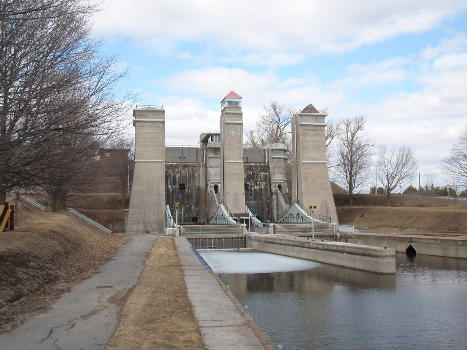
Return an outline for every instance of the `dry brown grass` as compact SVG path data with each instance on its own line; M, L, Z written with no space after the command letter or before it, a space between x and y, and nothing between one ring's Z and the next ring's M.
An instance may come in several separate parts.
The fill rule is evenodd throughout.
M381 229L385 228L425 232L466 232L467 212L465 209L457 208L439 208L417 207L398 207L354 206L352 207L337 207L337 211L340 224L349 224L354 225L358 228Z
M147 260L139 281L132 291L120 314L119 324L114 334L107 345L106 349L205 349L198 323L193 313L191 302L188 298L184 278L184 274L180 264L174 240L170 238L158 238L155 243Z
M463 200L456 200L445 198L440 198L417 196L394 195L390 197L390 206L395 207L432 207L467 208L467 201ZM353 201L353 206L388 206L387 196L383 195L355 194ZM336 206L348 206L349 204L348 195L341 193L334 193L334 198Z
M92 274L101 265L110 259L118 248L127 241L121 238L103 233L63 213L43 213L19 207L18 216L18 225L15 231L0 233L0 331L10 329L30 312L47 306L43 304L37 306L34 302L34 297L42 297L48 294L61 294L52 288L59 284L71 284ZM61 293L70 287L64 288L60 287ZM21 302L26 296L28 301Z

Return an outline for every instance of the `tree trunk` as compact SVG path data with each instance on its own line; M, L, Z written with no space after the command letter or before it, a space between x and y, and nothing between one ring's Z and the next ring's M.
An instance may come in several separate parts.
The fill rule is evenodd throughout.
M390 193L388 190L386 195L387 197L387 206L390 207L391 205Z
M66 199L67 195L66 190L61 189L56 191L57 194L56 199L56 209L57 211L64 210L66 207Z
M47 210L50 212L56 212L57 210L57 192L55 191L48 191L48 201Z

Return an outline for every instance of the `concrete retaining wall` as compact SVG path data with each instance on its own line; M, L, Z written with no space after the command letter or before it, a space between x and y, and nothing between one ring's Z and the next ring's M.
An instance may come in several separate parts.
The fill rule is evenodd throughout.
M188 296L193 306L193 310L196 318L198 320L203 340L208 350L232 349L246 349L257 350L272 349L272 345L268 342L254 322L241 312L241 305L236 302L233 296L223 288L221 283L212 272L203 265L194 254L189 243L185 237L176 237L175 241L186 284Z
M247 235L247 246L259 251L283 255L339 266L383 274L392 274L396 273L396 269L395 254L394 250L348 243L312 240L300 237L279 234L269 235L264 235L249 233Z
M340 234L340 239L346 242L357 244L362 244L380 247L384 247L385 246L398 252L405 252L408 246L412 245L416 251L417 254L422 254L447 257L460 258L467 259L467 241L463 240L444 238L413 237L401 236L387 236L363 234Z

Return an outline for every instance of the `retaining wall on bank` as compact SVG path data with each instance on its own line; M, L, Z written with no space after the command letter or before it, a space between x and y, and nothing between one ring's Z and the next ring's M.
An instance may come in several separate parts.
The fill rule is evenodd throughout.
M353 233L354 234L341 233L339 239L342 241L357 244L362 244L380 247L385 247L385 246L398 252L406 252L407 247L410 245L415 249L417 254L420 254L467 259L467 240L463 239L436 238L408 236L396 236L363 234Z
M309 260L339 266L383 274L392 274L396 273L395 251L391 249L349 243L314 240L309 238L299 237L281 234L267 235L247 233L247 246L259 251L277 254Z
M208 350L233 349L246 349L259 350L272 349L272 345L267 340L254 322L241 311L241 305L236 302L222 286L220 281L210 269L206 268L194 254L188 241L185 237L176 237L175 241L186 284L188 296L193 306L194 314L198 321L205 345Z

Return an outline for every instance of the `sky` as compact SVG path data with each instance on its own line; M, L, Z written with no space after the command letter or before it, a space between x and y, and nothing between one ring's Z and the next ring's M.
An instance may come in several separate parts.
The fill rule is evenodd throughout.
M315 107L328 113L327 120L334 121L359 115L366 117L366 134L373 145L399 146L406 145L412 148L419 165L422 182L434 180L437 185L444 185L450 181L441 171L442 160L448 156L453 145L467 128L467 6L465 0L381 0L329 1L307 0L232 1L216 0L103 0L100 10L92 20L93 36L102 41L104 54L116 56L115 71L128 70L128 74L116 87L117 96L135 95L133 104L163 106L166 112L166 145L197 145L200 132L219 131L220 101L231 89L242 95L244 133L254 128L263 107L273 101L285 104L297 111L312 103ZM127 132L134 133L130 122Z

